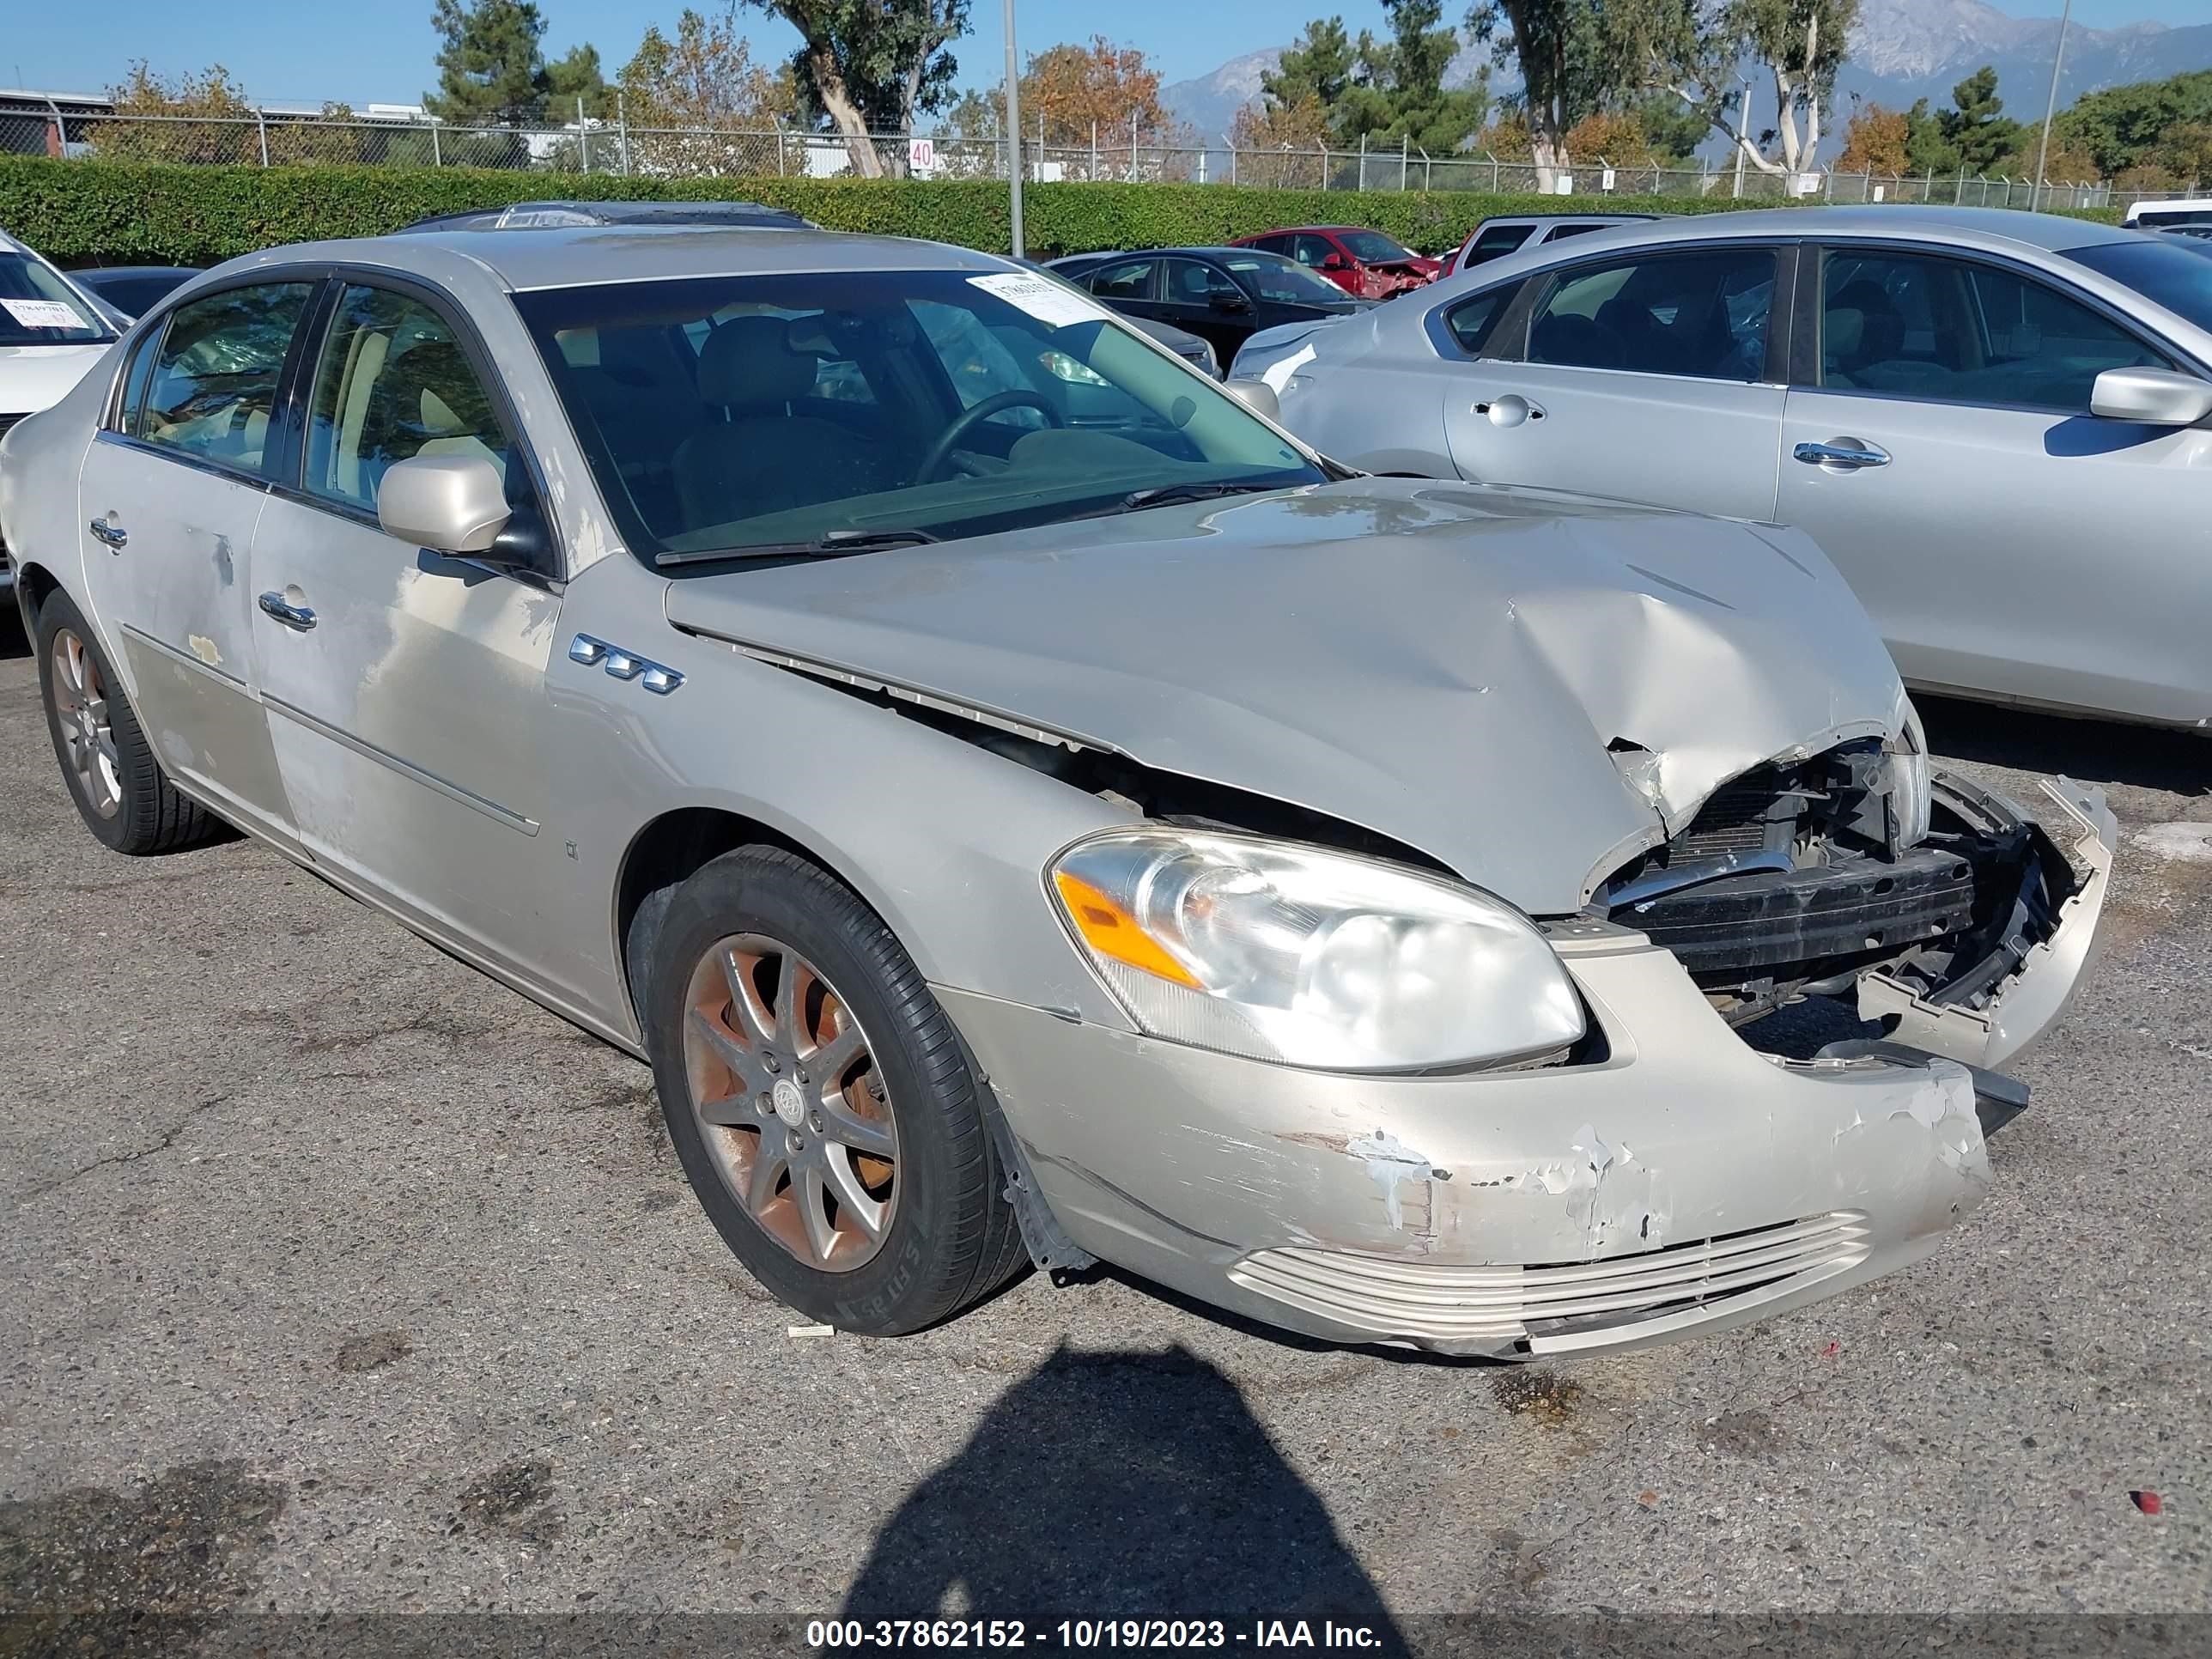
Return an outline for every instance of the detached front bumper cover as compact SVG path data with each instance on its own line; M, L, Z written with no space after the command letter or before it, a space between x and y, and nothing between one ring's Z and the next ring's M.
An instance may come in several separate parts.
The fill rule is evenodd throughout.
M1987 992L1974 1001L1954 1000L1942 989L1929 995L1887 974L1869 974L1858 984L1858 1011L1863 1018L1892 1021L1891 1042L1980 1067L1997 1069L2021 1053L2061 1014L2095 956L2118 835L2116 821L2100 791L2060 777L2042 785L2063 821L2051 826L2071 871L2043 872L2043 880L2070 877L2073 890L2060 902L2048 931L2039 939L2030 936L2036 894L2023 893L2014 904L2001 949L2011 957L2009 967ZM1937 788L1953 811L2016 823L2007 802L1940 774Z

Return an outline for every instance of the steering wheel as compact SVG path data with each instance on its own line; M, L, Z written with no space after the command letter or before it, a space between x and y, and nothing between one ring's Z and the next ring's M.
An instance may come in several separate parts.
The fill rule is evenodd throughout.
M957 416L928 450L915 473L916 484L934 482L957 443L974 426L997 414L1018 406L1037 410L1050 427L1060 428L1065 424L1058 410L1040 393L1021 390L1011 390L986 398Z

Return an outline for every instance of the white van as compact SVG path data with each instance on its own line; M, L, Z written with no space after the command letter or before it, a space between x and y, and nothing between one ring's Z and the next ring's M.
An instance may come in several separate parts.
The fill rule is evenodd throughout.
M0 231L0 439L19 420L61 399L118 336L113 317L94 299L21 242ZM3 544L0 545L0 593L13 586L14 569Z
M2163 229L2188 224L2212 224L2212 197L2135 202L2124 211L2123 225L2144 229Z

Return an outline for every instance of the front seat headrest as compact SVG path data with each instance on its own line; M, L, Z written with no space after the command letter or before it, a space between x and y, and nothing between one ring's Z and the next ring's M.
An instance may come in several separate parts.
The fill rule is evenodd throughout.
M735 318L715 327L702 346L697 371L699 396L705 403L735 408L781 406L807 395L817 383L817 361L791 348L789 323L782 318L756 315Z

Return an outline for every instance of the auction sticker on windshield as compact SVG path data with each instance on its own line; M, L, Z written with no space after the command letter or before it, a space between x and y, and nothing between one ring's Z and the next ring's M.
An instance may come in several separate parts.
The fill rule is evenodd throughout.
M1016 273L1001 273L969 277L969 283L1014 306L1051 327L1100 320L1109 314L1104 308L1053 280Z
M17 324L22 326L82 330L90 325L68 303L52 300L0 298L0 306L3 306Z

